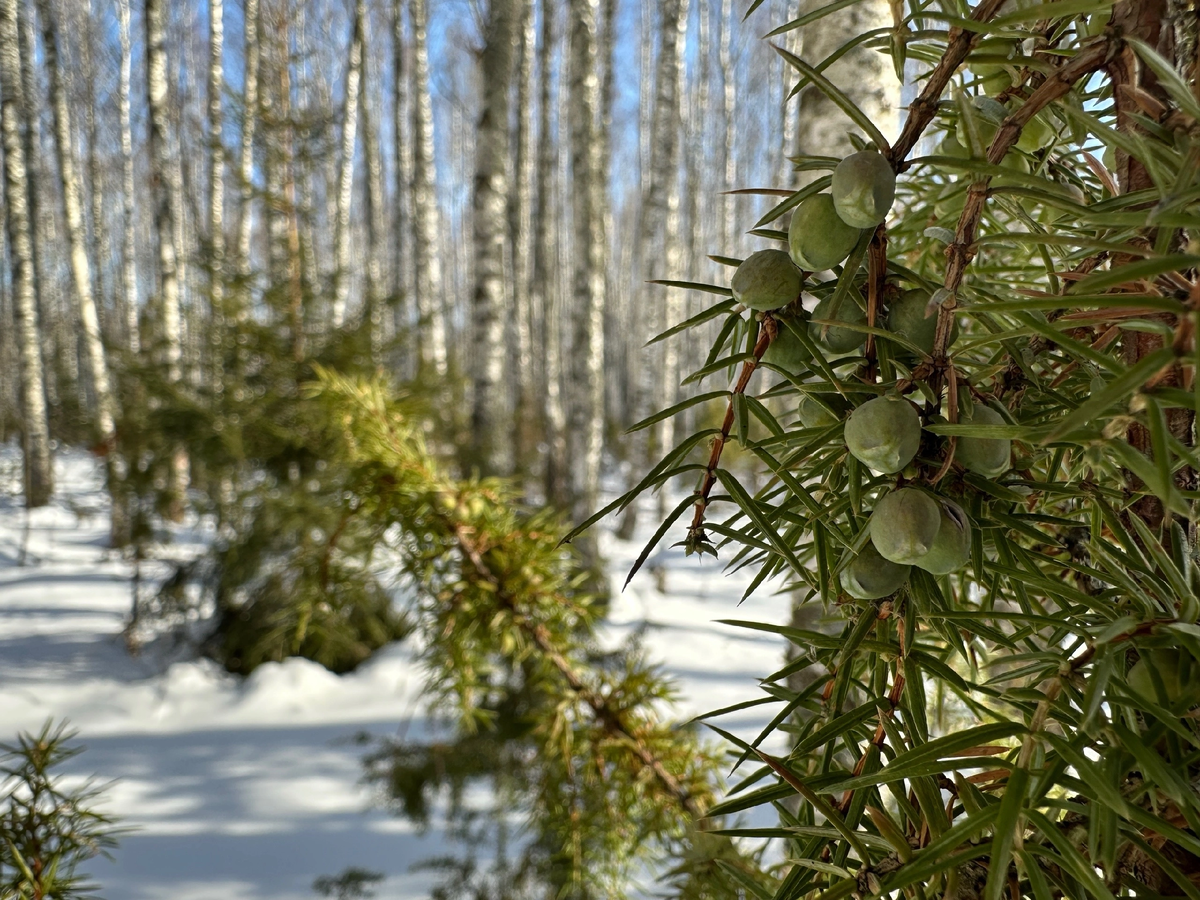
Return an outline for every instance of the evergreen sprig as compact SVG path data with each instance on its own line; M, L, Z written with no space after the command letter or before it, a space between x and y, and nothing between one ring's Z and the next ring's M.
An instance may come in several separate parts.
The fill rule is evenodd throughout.
M688 549L729 554L729 567L755 570L751 591L774 578L792 587L801 610L794 624L734 622L787 639L792 662L763 678L763 701L779 708L767 729L750 740L724 732L749 768L710 815L774 806L780 826L723 832L783 842L785 863L779 884L749 889L760 897L1034 898L1200 897L1200 576L1197 571L1196 455L1200 206L1195 61L1169 58L1173 38L1194 49L1200 22L1168 17L1167 5L1063 0L1040 5L984 0L980 5L893 3L894 28L854 38L823 61L803 60L780 49L804 89L821 91L868 134L900 179L892 214L825 280L805 271L803 290L832 311L808 323L799 299L760 314L727 300L663 336L682 335L725 319L705 365L687 381L742 375L721 397L728 410L721 430L686 435L638 485L596 516L622 508L644 491L701 469L694 507ZM972 527L965 565L947 576L914 567L900 590L871 601L849 596L842 575L873 538L868 525L874 504L901 486L958 504ZM891 145L823 73L849 48L860 45L923 64L921 91ZM920 410L921 437L914 461L895 474L876 474L848 452L838 414L885 394L905 396ZM927 291L936 335L924 352L890 334L885 317L903 287ZM963 464L966 441L1012 440L1011 469L986 476ZM747 489L720 458L729 440L756 457L770 478L760 490ZM768 365L783 321L792 322L803 362ZM864 335L863 350L834 353L818 345L831 325ZM811 186L788 191L752 234L779 240L762 227L815 192ZM776 28L771 34L810 27L847 4L838 1ZM782 759L761 752L764 739L785 729L794 749ZM835 159L799 156L797 170L828 169ZM806 605L826 611L828 629L810 628ZM863 307L859 321L835 315L844 302ZM827 415L804 421L805 404L814 399ZM664 526L640 555L638 566L667 532ZM724 285L676 285L722 295ZM1000 420L972 423L984 405Z
M14 745L0 744L0 898L7 900L81 900L92 895L97 888L77 871L80 865L97 856L108 856L124 829L117 827L112 817L96 809L106 787L91 780L78 784L67 784L57 770L84 749L70 744L76 733L62 723L47 722L37 734L21 733Z

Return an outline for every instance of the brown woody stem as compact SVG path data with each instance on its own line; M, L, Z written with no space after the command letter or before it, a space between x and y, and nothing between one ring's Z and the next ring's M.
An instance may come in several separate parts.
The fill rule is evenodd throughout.
M720 432L714 439L709 459L697 491L694 516L689 531L689 541L703 540L703 525L711 491L716 481L716 474L724 446L728 439L734 423L734 396L744 393L752 375L770 344L777 336L779 327L773 315L765 312L762 317L762 327L753 350L753 358L745 361L738 378L732 389Z
M868 327L877 327L887 271L887 235L886 224L882 223L876 228L868 248L868 271L867 322ZM874 382L878 374L876 339L875 334L868 334L865 349L866 363L863 374L866 380Z
M966 202L958 223L954 240L946 249L948 264L944 284L947 296L943 299L939 313L932 357L938 369L946 366L946 352L953 326L958 291L966 271L976 252L974 241L985 203L991 179L989 175L974 181L968 191ZM997 167L1019 138L1023 127L1043 108L1066 93L1075 82L1104 66L1115 46L1113 42L1101 41L1081 53L1046 79L1020 107L1001 124L988 150L987 162Z
M940 99L951 79L964 61L980 35L955 26L950 29L947 48L937 65L927 78L924 89L910 107L909 115L899 137L893 145L887 158L896 172L902 170L906 158L936 114ZM995 15L1003 4L1005 0L984 0L974 11L971 18L978 22L988 21Z

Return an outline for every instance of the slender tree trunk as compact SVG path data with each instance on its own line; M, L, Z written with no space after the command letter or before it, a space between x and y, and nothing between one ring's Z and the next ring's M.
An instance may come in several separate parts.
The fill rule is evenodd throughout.
M610 183L613 110L616 98L615 55L618 0L600 0L596 57L600 88L597 138L599 158L600 206L598 217L605 255L603 316L604 322L603 405L601 414L608 421L622 421L623 389L621 345L625 343L625 334L621 326L622 310L620 304L619 275L608 262L609 250L628 241L617 242L614 229Z
M208 120L210 147L209 196L209 282L211 318L210 342L213 359L212 371L213 389L219 391L222 385L225 323L224 294L224 267L225 245L224 222L224 155L222 94L224 82L223 67L224 30L223 25L223 0L209 0L209 25Z
M50 444L34 277L26 151L21 132L21 120L25 104L24 87L22 83L17 0L0 0L0 131L4 148L5 215L12 270L12 293L20 363L25 495L27 509L48 504L53 492L54 476Z
M97 38L92 0L89 0L85 13L87 17L86 64L87 105L85 119L87 135L87 174L90 192L92 231L89 247L97 307L101 313L101 330L112 338L117 335L112 315L105 312L110 308L106 301L113 296L106 283L105 270L110 262L110 243L104 208L104 189L100 162L99 143L97 77Z
M365 314L369 319L372 359L377 366L382 364L384 292L382 266L384 251L384 231L383 212L384 206L382 162L378 135L371 107L367 74L368 48L364 35L364 75L360 82L364 153L366 165L368 254L366 268Z
M244 13L244 79L243 102L244 106L238 169L240 192L238 218L237 260L236 271L243 282L242 289L248 292L250 273L250 251L252 228L252 214L255 129L259 115L259 74L261 55L259 35L259 0L245 0ZM247 304L243 301L239 305L243 314Z
M533 174L532 135L532 102L535 25L533 19L533 0L519 0L519 22L517 36L516 96L517 100L513 162L514 184L509 196L508 227L512 265L512 302L510 306L510 365L515 374L513 444L517 472L528 473L533 458L535 437L530 414L533 404L533 366L529 272L530 260L530 209Z
M430 93L426 34L427 24L426 0L409 0L412 41L413 102L412 107L413 181L412 191L413 225L413 266L419 319L417 336L422 367L441 377L447 373L447 357L445 327L442 312L442 277L438 245L440 230L436 183L432 101Z
M348 58L341 138L341 159L338 182L335 227L334 303L332 313L332 325L339 329L344 321L349 288L350 260L350 216L353 191L354 167L364 47L363 35L365 12L364 0L356 0Z
M139 318L135 224L135 190L131 106L131 85L132 65L129 0L119 0L118 8L121 54L119 92L119 109L121 133L122 173L122 300L125 317L126 345L130 353L136 357L141 349Z
M472 461L488 474L506 474L512 468L512 447L508 427L504 332L506 317L505 271L506 209L508 198L509 126L509 92L511 84L517 20L516 0L490 0L485 42L481 55L482 106L477 128L473 205L473 232L475 276L471 319L474 329L471 375L473 389L472 432L474 449Z
M49 0L38 0L38 9L42 30L46 67L49 73L50 100L54 124L55 147L60 176L70 263L78 305L80 323L96 404L96 424L100 444L109 452L114 438L115 404L110 386L97 309L93 292L87 245L86 225L84 220L81 183L77 170L67 95L59 58L57 24Z
M731 39L733 8L733 0L721 0L721 28L718 52L718 61L722 77L722 105L723 143L721 157L723 167L720 234L722 253L730 252L734 228L735 198L727 192L733 190L736 177L734 144L735 124L735 76L731 54Z
M412 275L411 195L412 173L412 145L410 137L410 120L406 114L408 107L407 75L405 62L406 48L404 31L403 0L392 0L393 140L395 183L393 223L393 270L395 278L393 290L399 301L396 308L404 327L411 328L418 318L415 306L415 287ZM408 353L405 362L407 376L415 375L416 367L412 363L413 353ZM416 347L409 334L406 347L410 349Z
M666 215L664 226L664 253L660 277L681 278L684 273L683 251L684 247L681 225L681 202L678 167L682 152L681 142L683 135L682 100L685 89L686 36L688 29L688 0L679 0L678 48L675 67L670 75L660 68L660 75L674 78L673 108L674 114L665 124L673 164L663 172L668 177ZM659 381L655 394L662 406L672 406L677 400L680 387L680 340L668 340L662 344L662 361L658 369ZM660 319L652 327L651 331L660 331L684 319L684 294L678 290L665 290ZM658 444L660 453L664 453L674 446L676 419L671 415L658 424ZM668 490L660 490L657 496L658 517L665 517L670 499ZM654 273L647 268L647 277L654 277Z
M176 213L171 182L171 163L168 141L168 91L164 28L165 14L163 0L145 0L146 61L149 121L150 176L154 210L160 295L159 306L167 379L176 386L182 379L182 346L181 341ZM176 517L182 516L188 473L187 452L181 448L175 453L170 470L171 514Z
M275 243L279 256L280 283L287 285L287 312L292 341L293 360L303 360L306 352L306 340L295 171L295 136L292 118L291 81L292 50L291 43L291 8L285 0L278 9L274 30L275 34L276 59L278 127L275 140L279 151L275 159L278 188L273 197L276 212L271 221L278 230L279 239Z
M861 45L842 57L822 73L838 87L890 138L899 131L898 111L900 100L900 86L888 57ZM846 115L817 88L810 84L800 92L795 148L789 148L788 153L843 156L853 151L846 134L857 129ZM820 25L803 29L803 58L815 63L825 58L851 38L869 30L891 24L890 9L887 0L863 0L822 18ZM801 0L798 15L806 14L826 5L825 0Z
M62 399L70 393L70 384L59 385L60 375L70 379L73 356L67 349L68 329L61 314L62 300L57 280L50 272L52 257L48 255L55 220L42 203L44 153L41 125L40 81L36 71L34 9L22 1L17 7L18 39L23 97L22 117L35 298L40 322L39 337L44 365L45 392L51 417L62 408Z
M604 190L601 140L597 134L600 95L597 65L595 0L571 0L569 45L571 58L570 79L571 106L570 133L574 231L573 337L571 359L572 397L567 449L572 465L572 516L579 522L593 511L598 495L603 432L603 316L605 291L603 198Z
M545 489L547 503L559 508L565 507L569 498L566 440L566 412L561 389L561 354L558 294L553 272L557 269L553 255L554 209L551 196L554 178L555 147L551 135L555 99L553 91L554 0L541 0L542 14L540 43L538 48L539 118L536 169L536 204L533 215L534 234L532 252L531 305L538 312L541 325L542 391L545 439L547 446L545 464Z
M645 251L664 238L665 268L671 278L678 267L678 169L680 142L680 78L682 53L687 20L687 0L664 0L661 5L660 41L655 81L655 99L652 116L649 183L645 195L638 245L640 256L638 269L645 279L655 277L650 265L661 273L663 264ZM656 367L642 350L634 394L633 416L636 421L647 415L655 388L664 387L671 378L670 359L665 352ZM645 284L642 299L634 302L634 334L645 340L667 319L671 292ZM649 429L636 431L630 448L635 467L644 467L650 463ZM636 525L637 507L636 503L628 506L618 533L625 538L632 537ZM659 436L665 440L669 435L667 428L659 428ZM664 406L671 401L660 397Z

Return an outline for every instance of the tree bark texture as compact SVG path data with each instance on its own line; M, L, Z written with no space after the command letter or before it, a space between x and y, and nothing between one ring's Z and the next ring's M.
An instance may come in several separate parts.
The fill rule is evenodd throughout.
M569 43L570 59L570 142L573 197L574 269L572 327L570 426L568 430L568 454L572 468L572 517L578 521L591 514L598 495L603 429L603 316L605 295L603 197L605 190L598 123L600 100L600 81L597 66L595 0L571 0Z
M665 0L660 4L661 18L658 57L655 75L655 96L651 118L648 183L644 195L638 241L638 269L644 280L663 276L662 262L650 249L659 246L678 261L678 248L673 246L668 227L674 219L677 234L678 205L677 174L680 144L680 79L681 55L687 19L687 0ZM635 297L632 310L633 331L646 341L666 317L665 288L643 284L641 297ZM663 363L659 354L641 350L636 367L632 417L636 422L649 413L655 388L663 383L655 369ZM649 430L636 431L630 443L630 453L636 467L643 468L650 462ZM637 503L627 506L619 531L621 537L628 539L633 535L637 518ZM673 274L671 259L665 259L666 269Z
M440 216L437 199L434 142L434 124L428 67L426 0L409 0L412 47L413 100L412 105L413 183L412 191L413 265L418 314L418 337L422 367L439 377L444 377L447 371L446 335L442 309L442 276L439 250Z
M341 159L337 190L337 202L335 226L335 262L332 325L339 329L344 323L349 288L350 262L350 216L353 191L355 153L363 60L365 7L364 0L355 0L351 40L349 48L341 133Z
M260 112L259 101L259 74L261 55L259 35L260 17L259 0L245 0L244 13L244 66L243 115L238 164L239 198L236 272L243 282L243 291L247 290L251 269L250 255L253 223L251 204L253 197L255 131ZM243 311L246 305L244 299L238 305Z
M167 61L165 46L165 10L163 0L145 0L146 64L149 120L150 181L153 201L160 297L159 302L163 355L168 381L177 385L182 379L182 341L179 296L178 250L176 244L177 226L168 138L169 111L168 106ZM188 478L188 463L186 453L181 447L175 454L170 467L168 491L171 496L171 515L176 518L181 517Z
M209 298L211 313L211 328L210 341L213 357L213 379L218 390L222 377L222 369L224 321L224 268L225 246L224 221L224 177L225 157L222 133L223 125L222 93L224 88L223 57L224 43L223 0L209 0L209 14L208 127L210 147L209 184Z
M505 274L506 210L508 200L509 128L509 92L511 83L517 20L516 0L490 0L484 45L480 57L482 100L477 129L473 199L473 233L475 276L471 318L473 331L471 355L473 462L488 474L507 474L512 468L512 455L506 385L504 332L507 309Z
M899 132L900 85L895 76L890 59L874 50L858 47L843 56L822 73L831 81L874 122L889 140ZM847 132L858 130L849 118L814 85L810 84L800 92L795 147L788 149L788 153L843 156L854 150L846 136ZM813 25L800 30L799 56L814 65L826 58L851 38L875 28L891 25L892 19L887 0L864 0L829 15ZM803 15L827 5L823 0L801 0L796 15Z
M101 447L109 448L114 438L115 407L110 384L96 303L93 293L82 198L82 185L77 168L68 101L59 54L59 40L56 19L49 0L38 0L39 19L41 24L46 67L49 73L50 99L53 117L55 150L60 174L70 266L74 284L84 347L96 403L96 428Z
M17 0L0 0L0 131L4 149L5 221L11 261L13 309L16 327L20 368L25 501L28 509L46 505L53 494L54 476L49 436L43 365L39 335L29 203L26 150L21 131L25 98L22 84Z
M122 300L125 317L126 347L135 358L141 350L137 272L135 191L131 107L132 69L130 0L119 0L118 11L121 54L119 84L119 111L121 134L122 174Z
M533 365L530 294L530 222L533 174L532 133L533 60L535 45L535 26L533 18L533 0L518 0L515 124L512 167L514 181L509 194L508 213L509 254L512 261L511 291L512 297L508 326L510 348L508 354L510 368L515 374L512 423L515 469L522 473L528 472L535 454L535 434L530 412L533 407Z
M552 237L555 232L555 205L553 199L555 168L555 147L551 134L556 98L554 92L553 66L554 50L554 0L542 0L540 38L538 49L539 119L536 170L536 204L533 216L534 231L531 288L531 304L541 323L541 355L543 363L541 378L543 425L546 443L545 464L545 491L547 503L564 509L569 498L566 428L567 415L562 388L562 359L559 294L554 273L557 269L556 244Z

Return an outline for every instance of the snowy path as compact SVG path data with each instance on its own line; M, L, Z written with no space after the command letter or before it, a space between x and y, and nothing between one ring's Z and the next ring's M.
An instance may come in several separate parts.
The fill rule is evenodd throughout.
M434 876L409 871L413 863L444 851L437 825L421 836L404 820L372 807L369 789L360 784L362 747L352 741L357 733L384 734L419 725L420 673L402 646L390 647L354 673L338 677L302 659L266 665L242 681L206 661L175 662L168 666L127 655L120 635L130 604L130 565L105 552L106 514L96 466L83 454L68 453L58 461L59 493L56 503L30 517L26 566L17 565L25 516L10 492L0 498L0 741L9 741L20 730L38 729L48 717L68 718L88 750L73 763L73 771L116 780L110 810L139 830L123 839L113 862L97 861L90 870L109 900L298 900L312 897L313 877L357 866L387 873L379 898L424 898ZM692 714L754 697L755 679L779 667L781 642L715 623L720 617L783 621L787 599L766 594L735 607L747 580L723 576L718 562L685 558L679 549L660 549L648 564L661 567L662 594L649 570L614 600L610 617L614 639L645 625L647 650L680 680L683 709ZM605 537L603 545L619 585L641 546ZM765 715L754 710L721 723L745 735L765 723Z

